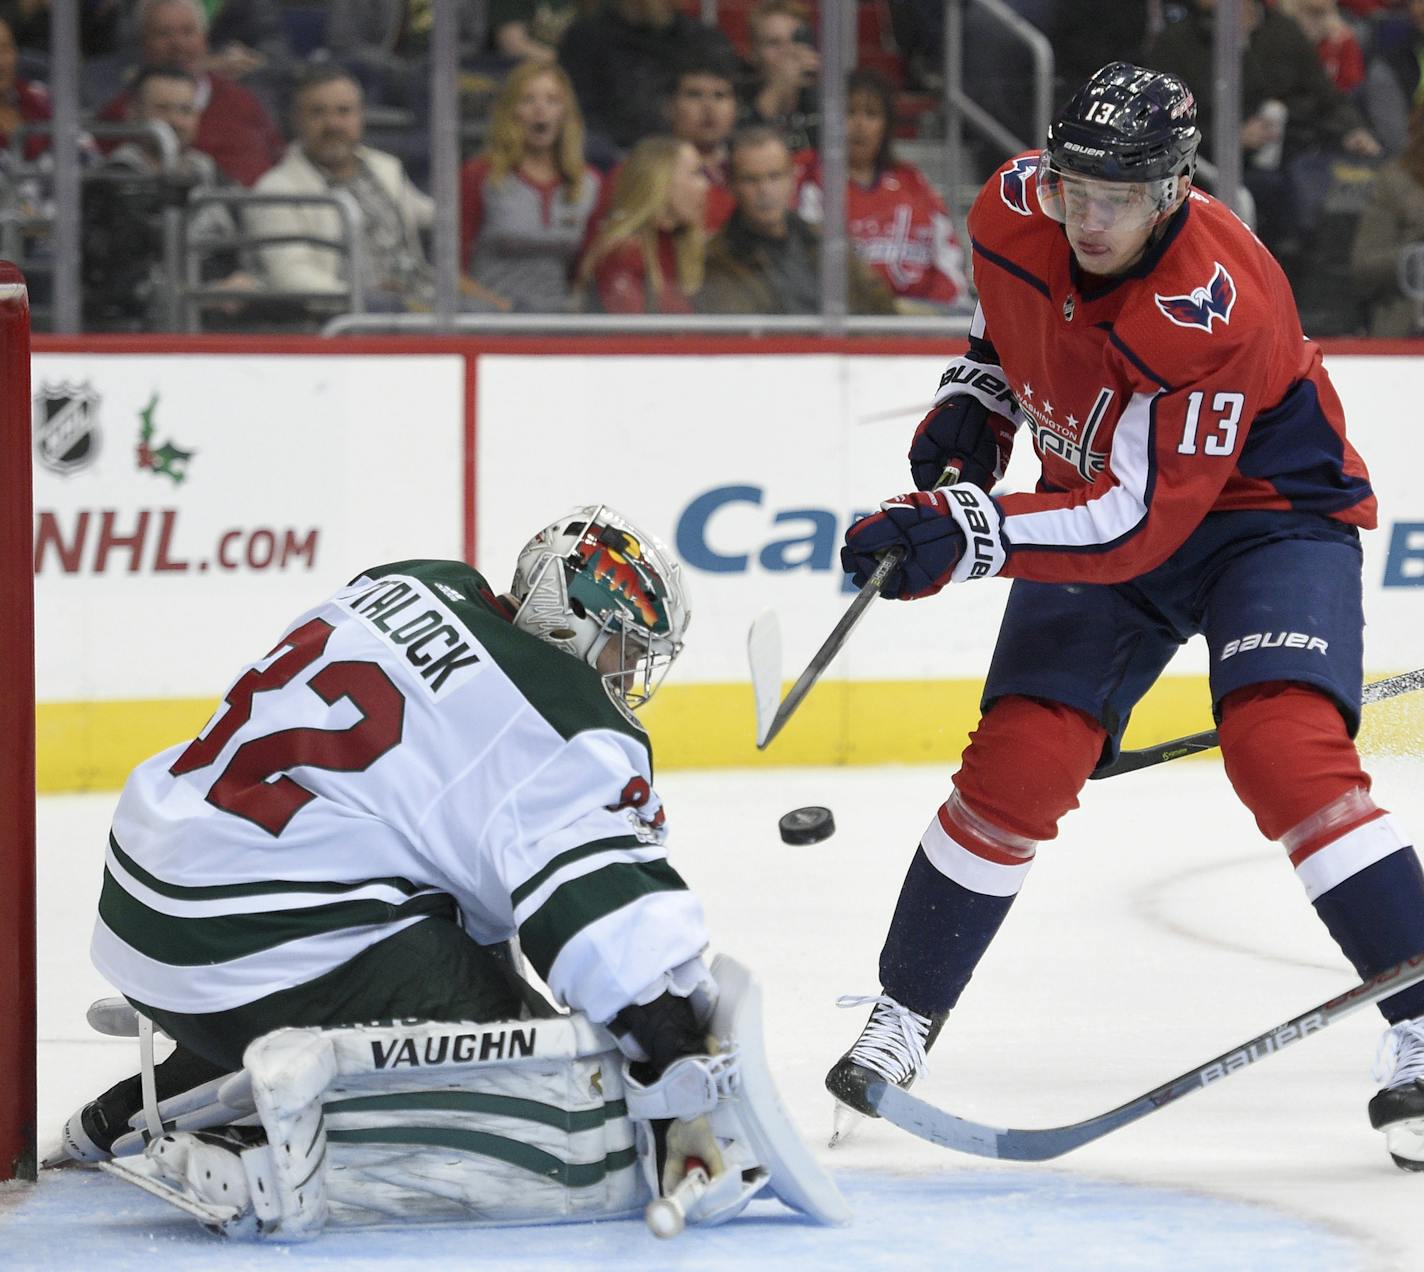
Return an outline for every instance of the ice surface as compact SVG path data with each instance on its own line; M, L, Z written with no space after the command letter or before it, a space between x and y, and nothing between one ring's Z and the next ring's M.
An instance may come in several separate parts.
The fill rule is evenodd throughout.
M219 1269L316 1264L356 1269L443 1266L777 1268L1152 1269L1363 1269L1402 1272L1424 1266L1424 1177L1397 1172L1365 1117L1379 1016L1365 1011L1288 1051L1054 1163L1030 1167L958 1157L875 1122L834 1152L821 1148L857 1215L849 1231L815 1230L769 1202L723 1230L690 1230L674 1243L655 1242L636 1222L511 1230L446 1229L329 1234L314 1245L281 1250L223 1245L176 1211L120 1182L87 1170L51 1173L38 1187L0 1191L0 1268L150 1267L165 1254ZM969 1118L1014 1126L1058 1125L1103 1111L1350 985L1355 978L1310 910L1281 850L1262 841L1214 762L1174 764L1092 785L1057 841L1043 847L1023 894L937 1045L919 1092ZM830 1126L823 1072L858 1032L862 1013L836 1010L836 995L874 991L876 956L910 852L947 786L946 767L669 773L659 779L673 831L672 858L705 901L716 945L751 964L765 984L768 1046L786 1104L814 1144L823 1145ZM89 1034L83 1009L111 991L88 966L87 949L112 795L43 799L40 809L40 1148L46 1148L69 1111L135 1066L134 1043ZM1376 796L1410 827L1424 826L1424 785L1418 758L1376 759ZM807 803L832 807L840 830L820 845L789 847L777 837L777 817Z

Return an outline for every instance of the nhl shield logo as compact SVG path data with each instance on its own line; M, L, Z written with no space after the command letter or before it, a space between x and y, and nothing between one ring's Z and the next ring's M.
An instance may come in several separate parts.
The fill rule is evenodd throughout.
M99 450L98 407L100 398L89 383L43 382L33 399L33 428L36 459L46 468L61 475L67 475L94 462Z

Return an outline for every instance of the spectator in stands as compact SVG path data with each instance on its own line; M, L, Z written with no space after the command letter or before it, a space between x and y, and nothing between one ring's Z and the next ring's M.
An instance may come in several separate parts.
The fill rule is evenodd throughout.
M206 42L209 50L202 69L235 80L246 80L253 76L272 75L290 72L292 57L280 6L276 0L201 0L207 21ZM127 42L132 45L141 44L141 32L135 13L127 20Z
M728 142L736 123L737 109L735 64L730 56L711 53L686 60L677 70L667 104L668 127L672 135L693 145L700 158L702 170L709 183L705 228L709 234L716 232L731 214L734 204L728 181Z
M549 62L556 60L558 44L577 13L576 0L491 0L489 11L489 38L491 50L501 56L514 60L530 60Z
M627 151L642 138L665 131L664 102L674 68L709 51L730 56L730 43L718 29L706 27L680 10L676 0L607 0L606 4L578 17L568 28L559 46L559 60L571 79L589 133L594 161L607 168L617 159L616 151Z
M1279 10L1296 21L1314 48L1327 77L1336 90L1347 97L1353 96L1365 80L1365 65L1363 52L1354 32L1341 15L1337 0L1276 0Z
M165 275L162 219L165 208L184 205L193 193L212 193L227 184L210 156L192 147L198 125L197 82L180 67L143 67L129 86L129 123L160 124L170 129L177 149L168 163L158 142L147 136L123 143L109 155L94 178L86 183L83 211L84 221L83 291L86 329L153 329L162 327L169 290L177 282ZM234 291L252 291L257 281L237 269L235 247L238 231L231 213L223 204L203 204L189 219L187 241L206 250L203 281Z
M727 177L727 141L735 127L737 111L736 82L732 59L714 51L691 56L672 76L665 106L666 127L669 134L692 145L697 150L708 188L705 204L704 230L709 237L729 218L734 205ZM604 179L601 196L591 219L591 229L596 232L606 217L622 164L613 166Z
M244 185L250 185L280 158L283 146L281 133L263 105L251 91L225 75L208 70L207 14L199 0L139 0L136 17L140 29L143 65L177 65L196 77L200 112L195 147L214 157L221 172ZM129 98L125 91L100 112L100 119L116 121L126 118Z
M917 167L896 159L892 135L896 109L895 90L882 73L862 67L848 77L846 139L848 175L847 198L847 230L856 253L897 298L902 313L927 305L947 307L967 300L968 288L962 249L942 198ZM822 221L823 187L819 157L812 152L798 158L799 176L798 209L803 218L814 225Z
M1398 277L1401 253L1409 247L1424 252L1424 104L1416 107L1410 121L1407 145L1401 154L1378 172L1369 202L1358 221L1351 259L1352 272L1369 309L1369 335L1380 337L1418 336L1424 331L1419 303L1403 295Z
M0 17L0 150L8 147L12 136L22 125L45 123L52 117L48 94L43 87L18 77L18 49L13 31L8 21ZM24 143L25 160L33 160L49 147L48 137L32 135Z
M1424 0L1407 0L1404 14L1383 19L1376 25L1372 51L1366 69L1365 101L1369 117L1387 150L1396 155L1409 143L1409 124L1414 107L1424 98Z
M809 12L799 0L759 0L749 15L748 26L752 78L748 81L744 122L776 128L793 152L817 147L819 118L818 87L820 61L809 22Z
M697 300L698 310L708 313L772 314L814 313L820 309L820 243L816 230L789 208L795 183L791 154L778 132L764 126L754 126L737 133L731 145L732 188L737 202L733 216L707 246L705 279ZM893 297L852 252L848 257L848 306L851 313L893 313Z
M355 73L373 104L398 107L414 107L423 112L434 16L432 0L331 0L327 12L326 44L332 55ZM480 55L476 33L481 30L480 11L482 0L454 0L460 34L459 61L465 66Z
M176 153L171 167L164 166L161 147L149 137L126 141L109 155L104 166L110 170L123 169L150 176L167 175L188 188L214 189L225 183L212 156L194 148L199 116L197 80L180 66L144 66L136 73L128 88L127 122L139 125L154 123L165 125L172 133L176 146Z
M531 59L510 72L493 109L486 151L465 165L461 180L461 253L466 294L483 298L498 309L558 313L572 308L571 276L600 190L600 175L583 161L583 123L566 74L556 65Z
M609 211L581 261L578 276L587 309L609 313L643 313L686 314L692 312L692 298L702 283L707 182L694 146L671 137L657 136L640 141L616 175Z
M1289 269L1313 232L1331 184L1333 158L1342 153L1358 158L1376 158L1382 150L1357 109L1332 87L1308 39L1295 21L1262 5L1261 0L1242 0L1243 37L1241 146L1245 157L1243 181L1256 202L1259 235ZM1148 51L1148 65L1179 75L1195 92L1204 154L1210 158L1213 145L1213 43L1217 0L1194 0L1191 10L1164 30Z
M360 210L361 254L364 260L367 307L379 313L428 308L434 283L419 235L433 220L433 201L410 182L398 158L362 144L364 110L360 85L350 72L329 64L318 64L308 70L295 88L292 109L295 138L281 162L256 183L256 193L292 195L348 192ZM342 255L317 244L295 243L261 248L259 253L268 286L277 290L339 294L350 287ZM249 208L247 225L254 235L265 237L299 235L336 242L341 238L341 221L336 209L322 205Z

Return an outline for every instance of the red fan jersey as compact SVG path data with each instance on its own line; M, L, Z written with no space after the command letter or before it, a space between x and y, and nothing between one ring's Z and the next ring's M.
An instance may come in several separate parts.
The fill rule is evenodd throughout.
M1164 562L1212 511L1272 509L1314 512L1368 529L1375 525L1376 503L1364 464L1346 438L1343 412L1316 345L1304 338L1289 285L1277 262L1245 225L1220 202L1196 190L1139 264L1120 277L1096 278L1079 271L1062 226L1041 212L1036 191L1037 152L1011 160L984 186L967 220L981 307L971 334L971 358L1000 364L1043 465L1036 493L999 496L1006 575L1050 582L1114 583L1137 577Z
M847 230L857 254L896 296L948 304L962 297L967 290L962 249L943 199L917 167L904 163L892 165L878 173L871 187L847 182ZM818 225L823 219L822 173L819 158L813 151L798 154L798 209L803 218Z

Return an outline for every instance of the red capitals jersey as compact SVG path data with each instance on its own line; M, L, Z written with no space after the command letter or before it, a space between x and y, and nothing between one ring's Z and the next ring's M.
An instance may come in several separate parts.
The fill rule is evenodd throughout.
M1126 275L1098 279L1079 271L1062 226L1041 212L1036 193L1036 151L1006 163L980 193L967 221L981 308L971 332L971 358L1000 364L1042 463L1042 480L1033 494L1012 494L995 499L1003 518L1004 575L1053 582L1114 583L1137 577L1165 561L1211 512L1248 508L1314 512L1365 528L1375 525L1376 503L1364 464L1346 438L1343 410L1315 345L1303 336L1290 287L1279 265L1249 229L1218 201L1194 189L1164 234Z
M853 181L847 183L847 230L857 255L881 278L894 295L945 304L963 297L968 288L962 249L943 199L920 170L909 164L895 164L878 173L874 184L866 188ZM803 218L817 225L823 220L823 191L820 161L815 152L807 151L797 154L798 210Z

